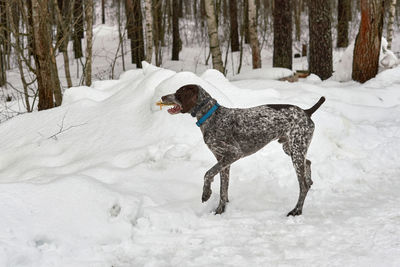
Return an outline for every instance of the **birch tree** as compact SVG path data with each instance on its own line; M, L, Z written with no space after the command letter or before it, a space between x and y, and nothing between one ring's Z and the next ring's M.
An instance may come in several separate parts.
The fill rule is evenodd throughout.
M145 0L145 10L146 30L146 61L151 64L152 60L153 48L153 28L152 9L152 0Z
M208 36L209 34L210 49L212 56L213 68L221 72L222 73L224 73L224 71L222 59L221 52L219 44L218 33L217 22L214 5L214 1L212 0L204 0L205 8L207 18Z
M391 1L389 9L389 13L387 25L387 39L388 45L387 47L390 51L391 49L392 42L393 36L393 26L396 9L396 0L391 0Z
M257 31L257 26L256 5L255 0L248 0L248 6L249 26L250 44L252 52L252 61L253 69L261 68L261 58L259 45Z
M381 42L383 26L384 4L384 0L361 0L361 19L359 31L356 38L353 56L353 61L352 76L353 80L363 83L372 78L375 77L378 71L379 63L379 57L381 46Z

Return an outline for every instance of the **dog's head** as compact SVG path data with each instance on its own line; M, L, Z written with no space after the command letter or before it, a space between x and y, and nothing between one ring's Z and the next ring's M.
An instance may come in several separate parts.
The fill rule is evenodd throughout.
M195 107L198 100L199 91L199 87L196 85L185 85L180 88L173 94L166 95L161 97L163 103L166 104L170 104L174 106L167 111L172 115L174 115L180 113L188 113L194 107Z

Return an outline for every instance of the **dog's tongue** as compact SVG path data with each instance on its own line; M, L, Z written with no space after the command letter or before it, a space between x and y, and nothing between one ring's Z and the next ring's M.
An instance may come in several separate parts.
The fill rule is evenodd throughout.
M178 105L174 105L172 108L168 109L168 113L170 113L172 115L178 114L181 110L180 106Z

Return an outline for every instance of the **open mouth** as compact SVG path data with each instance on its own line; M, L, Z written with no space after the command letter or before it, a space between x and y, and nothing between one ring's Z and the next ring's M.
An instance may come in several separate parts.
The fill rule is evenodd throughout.
M176 104L174 104L172 108L168 109L168 113L172 115L174 115L180 113L180 112L182 109L180 105Z

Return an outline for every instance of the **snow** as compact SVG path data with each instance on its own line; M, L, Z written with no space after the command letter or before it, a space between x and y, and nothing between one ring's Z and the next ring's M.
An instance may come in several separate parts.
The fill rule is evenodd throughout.
M351 81L351 66L335 65L335 74L343 78L323 80L313 74L295 83L276 80L292 74L292 70L267 68L250 70L251 60L245 56L242 74L232 75L237 63L235 54L228 64L228 79L202 63L201 56L207 57L206 49L184 46L180 62L166 61L161 69L143 61L143 69L132 69L122 73L119 79L111 80L105 75L113 61L118 33L115 27L99 26L95 29L94 84L90 87L82 86L66 89L62 107L20 115L0 124L0 266L114 266L118 267L139 266L400 266L400 195L400 66L394 65L381 71L375 78L363 84ZM309 109L323 95L327 100L313 116L316 127L308 155L312 163L313 186L307 197L302 217L285 217L295 204L298 196L298 184L291 162L277 142L273 142L255 154L232 164L229 194L230 201L224 214L215 216L212 212L219 202L219 180L217 176L212 186L213 194L208 202L201 203L203 175L215 163L215 159L204 143L194 118L187 114L172 116L155 105L162 95L174 92L181 86L190 83L199 84L223 105L230 107L247 107L270 103L288 103ZM334 61L342 54L342 64L349 64L349 51L336 51ZM272 56L263 52L263 66L271 66ZM305 58L293 60L298 69L304 69ZM114 73L121 73L122 68L118 60ZM19 76L11 72L10 81L18 81ZM9 104L18 111L18 101ZM76 62L71 62L72 73L76 70ZM394 47L398 47L398 39L394 38Z
M67 89L63 106L51 110L18 116L0 125L0 193L2 218L0 224L0 266L294 266L399 266L400 254L399 168L400 148L400 66L386 71L363 85L353 82L321 81L312 76L293 83L257 78L229 82L224 76L211 69L199 76L189 72L176 72L144 63L144 69L126 71L118 80L96 82L90 87L78 87ZM207 203L202 204L200 199L204 172L216 162L203 141L194 119L187 115L172 116L154 105L161 95L173 92L187 82L200 84L224 105L245 107L266 103L292 103L308 109L324 94L328 101L312 116L317 126L309 152L312 166L314 184L306 200L303 215L295 218L285 216L297 200L298 186L290 161L278 143L272 143L257 153L235 163L231 169L230 202L224 215L211 214L218 204L219 178L213 183L213 195Z

